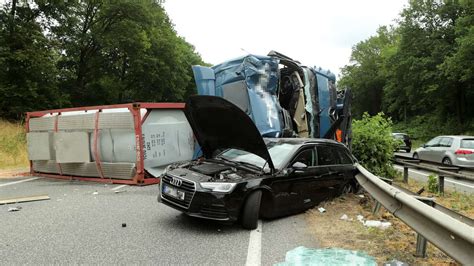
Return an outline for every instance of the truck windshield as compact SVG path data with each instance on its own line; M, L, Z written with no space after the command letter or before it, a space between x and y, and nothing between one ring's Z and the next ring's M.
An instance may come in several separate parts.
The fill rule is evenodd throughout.
M280 169L285 165L283 165L287 160L294 152L298 147L297 145L286 143L272 142L268 142L267 145L268 150L273 162L276 169ZM223 157L228 160L236 162L243 162L252 164L257 166L261 168L268 167L264 159L252 153L246 151L235 149L229 149L220 154L218 157Z

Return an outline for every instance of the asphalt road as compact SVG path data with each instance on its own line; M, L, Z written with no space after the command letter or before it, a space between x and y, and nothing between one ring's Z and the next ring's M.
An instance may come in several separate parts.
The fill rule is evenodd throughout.
M224 225L219 223L188 217L173 209L156 202L158 188L156 185L143 187L112 185L40 178L23 177L11 179L0 179L0 199L46 194L50 196L51 200L4 205L0 205L0 265L21 264L142 264L169 264L256 265L269 265L284 261L286 252L299 246L318 247L317 241L309 232L303 214L270 221L263 221L257 230L250 231L242 229L239 225ZM9 207L22 207L18 212L8 212ZM115 194L115 190L124 192ZM126 223L126 227L122 227L122 223Z

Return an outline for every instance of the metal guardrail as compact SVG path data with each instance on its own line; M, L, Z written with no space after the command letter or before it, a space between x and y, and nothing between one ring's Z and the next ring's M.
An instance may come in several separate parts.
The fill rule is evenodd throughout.
M388 184L370 172L360 165L356 165L360 173L355 176L358 182L372 197L380 203L388 210L418 233L419 244L424 242L420 238L424 238L436 246L441 250L459 262L466 265L471 264L474 260L474 227L465 221L460 216L450 215L423 202L420 198L406 193L399 189ZM426 246L419 249L426 248Z
M438 176L438 191L443 194L444 192L444 181L445 177L453 177L461 179L470 181L474 181L474 176L470 176L465 174L456 173L461 169L457 167L453 167L441 166L437 168L418 164L421 161L412 159L410 160L396 160L395 162L403 165L404 169L403 174L403 182L406 183L408 182L408 169L409 167L422 169L425 170L436 173Z

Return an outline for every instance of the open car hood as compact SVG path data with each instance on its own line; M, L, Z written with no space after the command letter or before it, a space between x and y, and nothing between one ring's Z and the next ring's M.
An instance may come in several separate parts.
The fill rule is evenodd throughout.
M220 97L212 96L192 96L187 100L184 112L191 126L204 155L207 158L211 158L216 151L229 148L233 148L249 152L259 156L267 161L269 167L274 171L275 169L269 153L264 141L254 123L249 116L238 107L230 102Z

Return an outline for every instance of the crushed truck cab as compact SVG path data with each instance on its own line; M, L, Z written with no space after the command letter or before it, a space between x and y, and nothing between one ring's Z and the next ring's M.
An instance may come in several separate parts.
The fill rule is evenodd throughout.
M350 90L337 91L335 84L335 75L329 71L313 67L302 66L299 62L277 52L271 51L267 56L249 55L221 63L212 67L198 66L192 66L199 95L219 96L233 103L249 115L263 137L304 137L336 139L348 145L350 141Z

